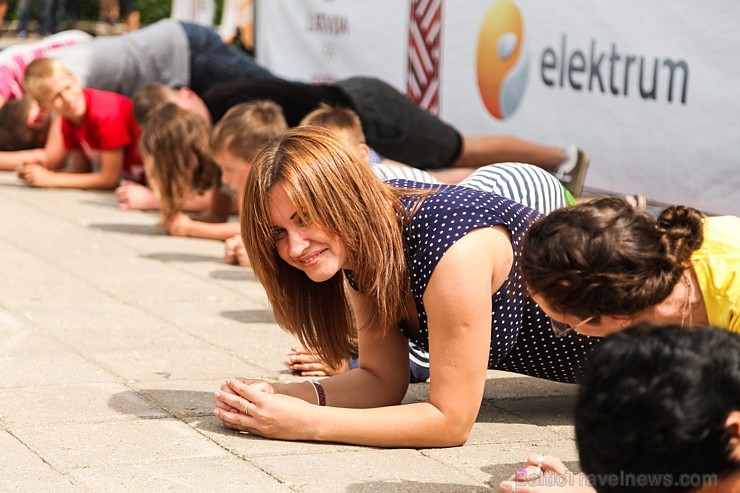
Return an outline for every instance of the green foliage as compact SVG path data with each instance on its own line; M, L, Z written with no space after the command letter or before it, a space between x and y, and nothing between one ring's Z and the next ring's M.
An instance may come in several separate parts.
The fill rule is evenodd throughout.
M149 24L170 16L172 4L172 1L152 0L137 0L137 6L141 13L141 24Z
M137 0L137 6L141 14L141 19L142 25L149 24L170 16L172 5L172 0ZM80 20L85 20L94 21L98 19L99 4L99 0L78 0L80 5ZM5 20L18 19L18 6L19 0L8 0L8 11ZM215 0L216 8L216 14L215 19L218 21L221 17L223 8L224 0ZM30 14L31 19L37 19L37 6L38 0L29 0L31 9ZM61 4L66 4L66 0L57 0Z

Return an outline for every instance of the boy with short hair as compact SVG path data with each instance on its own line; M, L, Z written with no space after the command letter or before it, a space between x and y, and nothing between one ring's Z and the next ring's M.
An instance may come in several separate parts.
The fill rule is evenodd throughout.
M574 202L565 188L556 179L553 175L536 166L522 163L500 163L477 168L468 176L461 176L461 180L454 180L457 184L487 192L492 192L528 206L545 214ZM357 114L349 108L330 106L323 103L319 108L306 115L300 125L319 125L329 128L356 148L368 160L377 176L385 181L399 179L430 183L449 182L449 174L443 177L439 175L440 170L426 171L379 158L366 144L361 121Z
M524 467L508 480L500 483L499 492L536 493L552 492L605 493L611 492L648 493L735 493L740 491L740 335L718 328L674 325L654 326L639 324L607 337L590 355L575 407L575 436L583 473L570 472L558 458L542 454L532 454Z
M433 183L457 183L472 172L473 168L458 169L456 178L448 182L449 175L442 178L438 177L436 171L426 171L383 158L367 145L365 136L360 118L352 109L340 106L331 106L323 102L319 107L305 116L300 122L300 126L309 125L321 126L329 129L346 142L357 149L360 154L373 168L378 177L384 180L397 179L403 179L420 182Z
M39 58L27 66L24 78L24 89L46 112L55 112L62 117L61 125L63 140L61 145L47 153L46 162L25 164L18 169L19 176L32 186L62 188L101 189L114 189L123 175L140 182L144 182L143 163L138 151L139 129L133 117L133 106L131 100L118 94L91 89L83 89L75 76L58 60ZM72 172L51 171L64 164L68 157L72 158ZM87 172L73 172L83 170Z
M24 97L9 101L0 108L0 164L0 170L15 170L18 164L32 160L41 160L36 151L43 148L47 140L50 128L50 118L32 98ZM10 157L19 157L14 165ZM27 151L23 156L19 151Z
M287 130L288 126L280 106L270 101L260 101L249 103L242 103L231 108L215 126L211 132L210 145L222 174L221 182L237 193L237 200L240 204L243 188L251 166L251 162L261 147L271 140ZM225 240L225 261L230 264L246 266L251 264L244 248L238 227L234 234Z
M222 172L222 183L228 186L236 193L241 195L252 161L260 149L269 141L287 131L288 127L281 108L276 104L270 101L259 101L250 103L243 103L232 107L213 128L210 137L210 145L215 158Z

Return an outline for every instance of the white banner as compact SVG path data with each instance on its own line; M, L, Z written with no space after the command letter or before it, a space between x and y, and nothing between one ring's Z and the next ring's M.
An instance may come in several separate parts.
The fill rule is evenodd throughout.
M552 144L575 144L591 152L592 162L585 186L623 193L644 192L650 199L693 205L710 212L740 214L740 62L735 49L740 45L740 30L736 29L740 5L732 0L717 0L703 7L688 0L623 1L575 0L566 3L549 0L445 0L442 23L441 84L440 97L441 117L457 126L464 134L500 133ZM406 92L409 42L409 3L393 0L257 0L257 58L283 77L325 82L358 74L375 75Z
M405 3L393 0L257 0L256 5L256 36L257 58L277 74L287 78L316 82L328 82L356 75L371 75L399 85L406 67L406 51L404 47L408 38L408 9Z

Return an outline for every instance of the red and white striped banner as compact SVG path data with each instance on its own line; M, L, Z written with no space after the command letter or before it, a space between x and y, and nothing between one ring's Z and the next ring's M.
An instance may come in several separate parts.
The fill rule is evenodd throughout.
M443 0L411 0L411 18L409 26L409 41L407 83L407 94L409 98L416 102L423 108L435 115L439 114L440 107L441 44L443 9Z

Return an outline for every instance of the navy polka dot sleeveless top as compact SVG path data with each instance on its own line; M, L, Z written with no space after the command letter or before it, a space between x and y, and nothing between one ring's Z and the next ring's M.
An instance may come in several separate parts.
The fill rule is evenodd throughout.
M519 261L523 237L530 224L540 216L538 212L523 205L494 194L457 186L426 184L394 179L390 184L399 188L430 188L436 191L425 198L403 231L412 292L417 309L420 328L418 333L402 326L405 335L414 343L428 351L428 328L423 296L434 269L445 252L458 240L472 230L499 225L505 226L510 231L514 253L514 261L510 274L499 290L492 295L491 341L488 368L505 370L561 382L575 382L580 378L582 365L597 339L573 334L560 339L554 336L549 318L529 296L519 270ZM407 209L412 210L418 199L412 196L403 200Z

